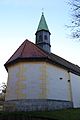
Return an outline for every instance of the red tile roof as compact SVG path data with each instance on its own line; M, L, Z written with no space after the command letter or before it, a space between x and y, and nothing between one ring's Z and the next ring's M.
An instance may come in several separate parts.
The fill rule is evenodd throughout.
M21 59L24 58L38 58L47 57L47 54L38 47L33 43L27 40L26 39L16 51L10 58L6 63L7 64L8 64L19 58Z
M52 53L48 53L44 51L44 50L40 48L35 44L27 40L25 40L21 45L11 57L5 64L6 70L7 68L7 66L11 64L15 63L15 61L21 60L22 62L23 59L28 60L32 59L33 61L33 59L38 60L38 59L42 60L43 58L47 60L53 64L59 65L59 66L63 67L69 71L75 74L76 74L80 75L80 67L74 64L73 64L70 62Z

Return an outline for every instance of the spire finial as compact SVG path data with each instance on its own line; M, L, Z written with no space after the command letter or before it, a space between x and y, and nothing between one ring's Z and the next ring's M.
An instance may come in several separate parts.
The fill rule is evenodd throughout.
M42 8L42 15L44 15L44 8Z

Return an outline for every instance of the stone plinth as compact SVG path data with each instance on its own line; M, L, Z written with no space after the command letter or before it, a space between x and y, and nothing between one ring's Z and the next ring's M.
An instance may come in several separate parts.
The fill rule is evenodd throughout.
M48 100L42 99L29 99L27 100L15 100L5 101L4 104L4 111L10 111L8 112L15 111L46 111L60 109L68 108L72 108L73 106L72 102L59 100L50 100L46 99Z

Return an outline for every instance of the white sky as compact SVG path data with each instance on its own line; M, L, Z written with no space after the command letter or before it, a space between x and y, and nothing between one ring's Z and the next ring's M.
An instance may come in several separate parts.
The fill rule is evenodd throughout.
M68 34L70 34L70 31L65 26L65 25L70 23L71 16L69 15L72 13L69 13L70 11L69 5L67 5L68 0L0 0L0 83L2 82L6 82L7 80L7 73L4 67L4 64L10 57L15 51L22 43L25 39L27 39L33 42L35 42L35 33L37 29L41 15L42 10L40 9L44 8L44 15L48 25L48 27L51 33L51 48L52 52L58 55L71 62L80 66L80 56L79 51L80 53L80 42L78 41L71 40Z

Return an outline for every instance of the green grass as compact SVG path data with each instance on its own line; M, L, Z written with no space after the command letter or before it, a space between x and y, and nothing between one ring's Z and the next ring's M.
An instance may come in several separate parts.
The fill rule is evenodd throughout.
M46 117L44 118L48 117L46 118L51 118L59 120L80 120L80 109L66 109L62 110L58 110L52 111L38 112L15 112L11 113L10 111L10 113L6 112L0 112L0 117L2 116L6 116L9 115L7 116L12 115L17 115L15 116L20 115L25 115L29 116L42 117Z
M45 117L52 118L60 120L80 120L80 109L67 109L63 110L59 110L47 112L34 112L30 113L31 115L36 116Z

